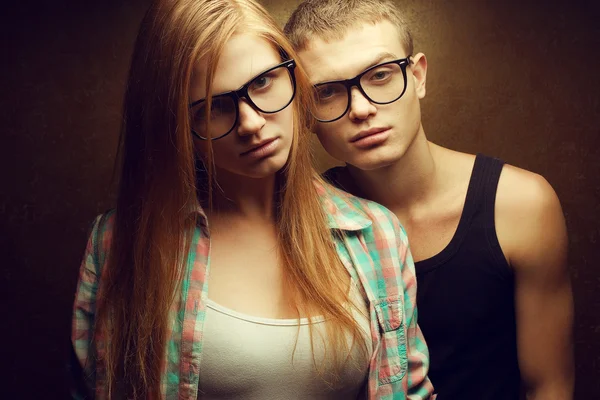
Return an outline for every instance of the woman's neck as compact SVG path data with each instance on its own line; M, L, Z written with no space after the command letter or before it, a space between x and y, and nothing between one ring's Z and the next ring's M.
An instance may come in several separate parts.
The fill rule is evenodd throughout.
M216 215L234 217L240 217L253 220L274 221L274 199L277 183L276 175L263 178L252 178L240 176L223 170L217 169L216 174L216 179L213 183L213 210L207 210L209 215Z

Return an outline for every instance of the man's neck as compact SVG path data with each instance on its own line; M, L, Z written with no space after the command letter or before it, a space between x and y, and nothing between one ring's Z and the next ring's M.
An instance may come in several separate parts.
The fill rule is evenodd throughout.
M385 167L370 171L360 170L352 166L348 166L349 173L362 196L379 203L396 212L400 210L409 211L412 207L425 202L435 194L438 184L439 175L432 151L433 144L428 142L421 127L419 132L404 155L395 163Z

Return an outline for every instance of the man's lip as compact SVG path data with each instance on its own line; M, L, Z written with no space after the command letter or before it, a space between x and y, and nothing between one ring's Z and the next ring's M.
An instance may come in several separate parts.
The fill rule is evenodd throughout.
M360 132L353 137L351 138L350 142L355 142L365 137L373 135L387 130L391 128L387 127L384 127L386 128L373 128L366 130Z
M278 139L277 138L277 137L274 138L268 139L258 143L254 145L249 149L240 154L243 156L253 152L262 147Z

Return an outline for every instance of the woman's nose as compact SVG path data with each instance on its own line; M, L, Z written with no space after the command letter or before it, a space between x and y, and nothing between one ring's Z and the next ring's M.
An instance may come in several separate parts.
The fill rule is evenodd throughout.
M246 100L240 99L238 104L239 108L239 118L237 131L238 135L242 136L254 134L258 133L266 123L266 120L260 112L252 107Z

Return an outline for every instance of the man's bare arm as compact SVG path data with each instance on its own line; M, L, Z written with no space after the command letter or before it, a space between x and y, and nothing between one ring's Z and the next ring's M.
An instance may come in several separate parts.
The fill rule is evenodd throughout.
M519 364L523 380L527 386L528 400L568 400L573 398L574 372L572 342L573 310L572 292L567 264L567 252L568 242L565 223L560 203L554 191L545 179L538 175L506 165L501 177L498 190L496 210L496 226L500 243L515 274L515 297Z

